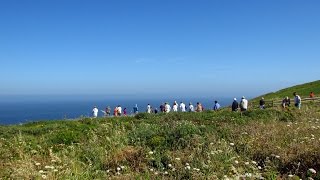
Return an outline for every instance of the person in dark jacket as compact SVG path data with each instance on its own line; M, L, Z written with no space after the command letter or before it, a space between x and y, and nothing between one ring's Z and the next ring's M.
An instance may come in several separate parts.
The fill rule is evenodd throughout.
M232 104L232 111L238 111L239 105L239 103L238 103L236 98L234 98L234 100Z
M165 111L165 106L163 102L160 106L160 111L164 113Z
M260 109L265 109L265 102L264 97L262 97L259 103L260 107Z

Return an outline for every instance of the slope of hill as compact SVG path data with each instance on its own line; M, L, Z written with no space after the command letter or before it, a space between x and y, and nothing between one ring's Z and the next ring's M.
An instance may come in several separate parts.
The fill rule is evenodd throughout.
M228 179L286 179L290 178L299 179L313 178L320 179L320 120L319 102L311 102L306 104L299 110L293 107L285 110L277 108L273 108L262 110L252 110L242 113L232 112L228 109L223 109L219 111L208 111L200 113L186 113L150 114L142 113L132 117L100 118L96 119L84 118L78 121L46 121L30 123L22 125L0 126L0 179ZM274 97L280 97L284 94L273 93ZM305 88L306 93L311 89Z
M316 80L318 81L315 81L307 83L294 86L279 90L279 91L266 94L253 99L251 100L254 101L255 101L263 97L266 99L271 100L275 100L282 99L287 96L292 97L293 97L293 92L297 92L301 97L309 97L310 92L313 92L317 95L315 96L320 96L320 80Z

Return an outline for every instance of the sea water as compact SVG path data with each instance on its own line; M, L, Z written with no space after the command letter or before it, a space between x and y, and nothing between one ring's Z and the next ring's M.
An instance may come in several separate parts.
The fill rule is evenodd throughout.
M131 114L133 111L133 107L137 104L139 108L139 112L146 112L147 103L153 107L153 109L157 108L159 111L161 103L168 102L172 106L173 102L176 101L180 104L182 100L187 106L191 101L195 107L197 102L201 102L205 109L212 109L214 105L214 100L218 100L219 103L222 107L225 106L231 105L233 98L222 98L218 99L206 98L186 98L182 99L168 98L140 99L123 99L119 99L107 100L89 100L91 99L81 100L74 99L70 100L44 100L40 101L34 100L14 101L10 101L0 102L0 124L2 125L17 124L45 120L51 120L76 119L80 117L90 117L93 107L97 106L99 110L98 116L102 117L104 114L100 111L105 109L109 105L112 113L114 108L119 105L123 108L121 109L127 108L127 115Z

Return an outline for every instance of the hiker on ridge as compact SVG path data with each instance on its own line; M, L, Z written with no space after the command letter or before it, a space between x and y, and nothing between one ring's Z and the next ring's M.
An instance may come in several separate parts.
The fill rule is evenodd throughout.
M194 107L190 101L189 106L189 112L194 112Z
M218 111L216 110L220 109L221 106L220 105L216 100L215 102L215 106L214 104L213 110Z
M232 107L232 111L235 111L233 112L238 111L239 105L236 98L233 99Z
M203 110L202 104L198 102L197 103L196 112L202 112Z
M309 94L310 98L314 98L315 96L313 92L310 92L310 96Z
M138 114L138 105L136 104L133 108L133 112L134 114Z
M95 105L92 111L92 114L93 118L97 118L98 114L98 109Z
M301 97L299 95L298 96L296 92L293 93L294 97L295 107L297 107L299 110L301 107Z
M246 111L247 111L248 107L248 100L244 98L246 97L243 96L240 102L240 108L241 112Z
M169 103L166 102L165 105L165 112L168 113L171 111L171 105L170 107Z
M286 97L282 100L282 108L285 108L290 106L290 100L288 96Z
M261 109L265 109L265 101L263 96L259 102L260 108Z
M180 108L181 112L185 112L186 110L186 106L182 101L180 104Z

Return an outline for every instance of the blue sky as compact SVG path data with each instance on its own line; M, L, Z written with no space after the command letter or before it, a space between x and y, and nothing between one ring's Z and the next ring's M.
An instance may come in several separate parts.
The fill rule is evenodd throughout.
M12 0L0 2L0 95L75 95L90 94L149 96L179 95L196 97L201 96L221 96L225 97L246 95L253 96L273 91L289 86L319 79L320 55L320 1L314 0L305 1L299 0L246 0L242 1L220 0L109 0L105 1L63 0Z

